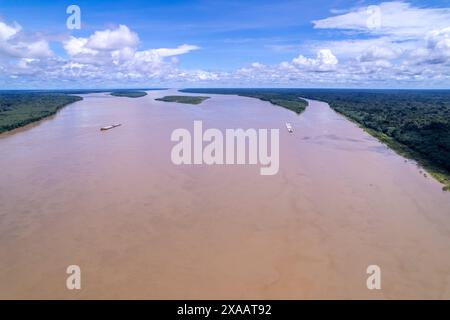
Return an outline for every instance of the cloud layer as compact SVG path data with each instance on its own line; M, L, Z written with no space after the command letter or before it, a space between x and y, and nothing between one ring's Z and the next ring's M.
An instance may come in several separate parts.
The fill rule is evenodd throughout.
M170 80L183 81L202 81L215 79L215 75L204 70L179 70L177 57L198 49L195 45L183 44L173 48L162 48L139 50L139 36L125 25L120 25L114 28L96 31L88 37L66 37L61 43L68 58L57 56L50 48L48 41L35 35L25 34L18 23L8 24L0 21L0 66L2 81L7 82L13 82L27 84L40 83L44 85L62 83L67 86L84 87L89 82L92 86L129 85L148 85L152 83L160 83Z
M450 8L419 8L403 1L382 2L377 6L362 6L350 9L339 14L312 22L315 29L319 31L324 30L335 35L340 40L312 41L302 46L303 50L311 53L310 58L302 54L290 61L283 62L278 65L266 66L257 63L250 67L241 69L241 73L252 79L253 83L264 83L267 77L281 85L288 86L293 83L297 86L382 87L448 87L450 83Z
M122 86L162 86L169 85L192 86L289 86L306 87L310 86L339 87L390 87L394 85L400 87L444 87L450 85L450 8L434 8L418 7L404 1L391 1L369 6L358 6L311 22L316 32L328 32L334 35L331 40L313 40L300 44L301 52L290 60L271 65L257 62L233 71L186 69L179 67L179 58L201 48L192 44L181 44L175 47L142 49L142 44L138 34L125 25L96 31L85 37L65 36L60 43L66 55L58 55L52 51L48 40L40 35L26 33L17 22L0 21L0 80L5 84L40 86L85 87L88 82L93 87Z

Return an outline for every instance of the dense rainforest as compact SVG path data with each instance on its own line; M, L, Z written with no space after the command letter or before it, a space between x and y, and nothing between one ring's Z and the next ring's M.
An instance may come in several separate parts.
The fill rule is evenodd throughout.
M446 185L446 189L450 189L450 90L365 90L311 89L187 89L188 92L234 94L257 97L267 97L296 102L299 97L324 101L328 103L333 109L359 124L371 134L404 156L415 159L439 180Z
M81 97L55 93L25 92L0 92L0 133L17 128L42 119L54 114L63 107L71 103L81 100Z

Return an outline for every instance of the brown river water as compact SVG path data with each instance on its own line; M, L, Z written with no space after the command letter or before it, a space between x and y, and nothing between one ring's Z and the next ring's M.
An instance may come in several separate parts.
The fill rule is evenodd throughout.
M154 101L154 99L176 91L150 91L148 96L136 99L113 97L103 93L84 95L84 100L65 107L52 118L0 136L0 298L122 299L161 298L184 299L316 299L371 299L450 298L450 193L443 192L439 183L423 175L415 164L395 154L355 125L334 112L323 102L311 101L306 111L299 116L287 110L256 99L233 96L217 95L198 106ZM280 128L280 170L275 176L259 175L260 165L175 166L170 159L172 131L177 128L193 128L193 120L202 120L205 128ZM81 266L82 289L69 291L66 287L66 267L73 264ZM366 268L373 263L381 268L381 290L368 290ZM114 123L122 123L121 127L100 133L99 128ZM288 134L285 122L292 122L294 133Z

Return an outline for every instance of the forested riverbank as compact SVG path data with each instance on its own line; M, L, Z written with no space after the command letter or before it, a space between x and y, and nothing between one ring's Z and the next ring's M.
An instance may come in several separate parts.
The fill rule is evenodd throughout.
M405 90L363 91L341 91L304 92L305 97L312 98L327 102L332 108L363 127L367 132L387 145L401 155L415 160L444 185L444 190L450 190L450 91Z
M6 90L0 92L0 133L12 130L43 119L52 115L65 106L72 103L84 99L76 95L96 93L109 93L114 96L136 98L148 95L144 90L160 90L158 89L116 89L112 90L98 89L70 89L66 90Z
M38 121L52 115L65 106L77 101L82 100L82 98L78 96L69 95L58 93L17 92L9 92L5 93L0 93L0 133L15 129L26 125L33 122Z
M279 101L289 101L295 103L300 97L327 102L331 108L357 123L369 133L403 156L415 160L444 185L445 190L450 190L450 91L446 90L363 90L313 89L186 89L185 92L232 94L254 97L270 101L275 104ZM278 104L285 107L286 105Z

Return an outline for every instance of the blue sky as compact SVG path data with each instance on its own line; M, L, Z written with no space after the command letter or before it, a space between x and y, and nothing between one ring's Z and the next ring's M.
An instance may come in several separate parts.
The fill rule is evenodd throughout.
M205 86L210 87L233 86L258 87L262 86L299 87L419 87L448 88L450 57L450 1L350 1L346 0L286 1L237 1L233 0L215 1L63 1L0 0L0 84L5 88L64 87L189 86ZM73 3L80 7L82 27L79 31L66 28L66 8ZM378 14L379 26L366 28L364 19L370 19L370 13ZM98 41L111 42L102 47ZM374 4L378 10L367 11Z

